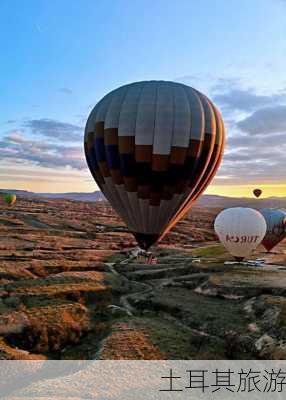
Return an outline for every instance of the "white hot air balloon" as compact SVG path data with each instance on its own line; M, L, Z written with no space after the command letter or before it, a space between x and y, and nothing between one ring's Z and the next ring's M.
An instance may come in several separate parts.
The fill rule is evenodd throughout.
M264 217L257 211L251 208L237 207L226 209L219 213L214 222L214 229L224 247L234 256L236 260L241 261L246 257L250 255L253 250L261 243L265 235L267 227Z

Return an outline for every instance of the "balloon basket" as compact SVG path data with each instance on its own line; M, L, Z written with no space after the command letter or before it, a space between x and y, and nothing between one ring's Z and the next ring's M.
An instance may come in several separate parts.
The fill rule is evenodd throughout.
M157 259L154 257L153 256L152 252L140 249L137 254L137 258L136 258L139 263L143 263L145 264L152 265L157 263Z

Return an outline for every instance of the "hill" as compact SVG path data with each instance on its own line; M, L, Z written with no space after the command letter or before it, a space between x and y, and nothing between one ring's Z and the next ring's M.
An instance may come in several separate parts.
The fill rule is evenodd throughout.
M256 208L286 208L286 197L272 197L263 199L247 198L240 198L212 195L204 195L197 201L196 205L206 207L225 208L238 206ZM87 192L52 193L38 193L22 190L10 190L0 189L0 193L3 192L7 193L8 192L14 193L18 196L23 197L38 197L54 199L62 199L78 201L102 201L106 199L101 191Z
M244 197L238 198L221 196L213 195L203 195L197 203L197 205L209 207L224 208L242 206L240 207L263 208L286 208L286 197L272 197L259 199L251 198L242 198Z
M34 197L38 197L54 199L62 199L80 201L100 201L105 200L105 198L101 191L96 191L88 193L82 192L54 193L37 193L24 190L15 190L11 189L7 190L3 189L0 189L0 193L2 192L9 193L13 193L20 197L27 197L31 198Z
M146 264L146 258L140 256L136 258L134 252L135 242L120 219L106 202L88 202L57 199L46 199L23 195L12 208L0 204L0 359L231 359L285 359L286 325L286 241L275 248L275 252L265 254L261 247L250 257L255 260L264 258L255 265L224 263L233 259L217 241L213 228L213 221L218 211L215 207L194 206L189 217L179 222L176 226L158 245L153 247L154 263Z

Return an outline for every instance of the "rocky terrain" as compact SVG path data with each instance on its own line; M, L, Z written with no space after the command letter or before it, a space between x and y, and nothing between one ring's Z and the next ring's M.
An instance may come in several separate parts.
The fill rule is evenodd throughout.
M261 247L252 258L261 262L249 264L223 263L232 260L217 241L212 228L213 221L220 208L195 206L189 216L178 225L153 251L156 263L147 265L143 258L138 259L133 251L137 244L107 203L20 197L14 207L0 206L0 359L7 359L257 359L286 359L286 241L276 247L275 252L266 254Z

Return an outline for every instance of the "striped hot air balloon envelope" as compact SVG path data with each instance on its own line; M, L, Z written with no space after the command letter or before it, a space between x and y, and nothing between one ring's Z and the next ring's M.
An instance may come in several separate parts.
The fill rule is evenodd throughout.
M253 192L254 196L255 194L255 197L259 198L261 196L262 192L262 190L257 188L258 189L254 189Z
M163 81L142 81L123 86L109 93L99 101L90 114L85 127L85 153L88 166L97 184L111 204L125 222L137 240L141 248L147 249L170 230L173 225L187 213L193 203L209 184L221 162L224 145L224 125L220 113L208 98L194 89L179 83Z
M266 234L262 242L263 245L267 251L270 251L279 243L286 237L285 220L286 222L286 211L279 209L270 208L266 208L259 210L264 217L267 224L267 229Z

